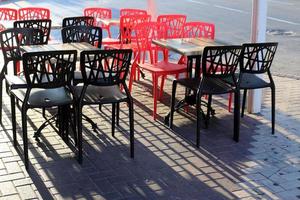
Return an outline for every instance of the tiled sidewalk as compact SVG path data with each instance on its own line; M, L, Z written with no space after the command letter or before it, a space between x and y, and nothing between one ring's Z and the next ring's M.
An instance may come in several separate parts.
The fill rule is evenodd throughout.
M64 144L50 126L43 131L40 144L33 139L33 130L43 122L40 112L29 112L30 163L30 171L26 172L20 155L16 151L11 142L12 136L9 99L5 96L5 105L4 124L1 128L0 137L0 199L132 199L284 199L300 199L300 127L299 123L300 115L299 93L300 81L286 78L275 77L277 89L277 123L275 136L271 135L270 120L270 100L269 91L266 91L264 108L261 115L247 115L241 122L241 134L239 143L235 143L232 139L232 126L233 114L226 111L227 100L217 96L213 102L216 109L216 115L211 121L208 129L202 129L201 146L199 150L194 147L195 135L195 119L189 114L175 115L175 131L170 130L162 124L162 118L156 122L152 121L151 112L152 102L150 80L144 80L134 85L135 109L135 132L136 156L133 161L129 156L127 107L123 104L120 125L115 139L111 135L110 116L110 106L104 106L103 112L99 112L96 107L88 107L83 111L97 122L99 128L95 133L87 123L84 127L84 158L83 165L78 164L71 150ZM161 117L168 111L170 88L170 81L168 81L163 102L159 103L158 110ZM18 111L18 125L19 141L21 144L20 114Z

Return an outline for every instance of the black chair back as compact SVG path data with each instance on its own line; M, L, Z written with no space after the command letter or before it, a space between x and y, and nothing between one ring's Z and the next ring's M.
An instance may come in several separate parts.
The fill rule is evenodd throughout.
M238 66L240 58L240 56L242 48L241 46L211 46L209 47L205 47L204 50L202 60L202 69L203 77L212 77L219 78L234 77L234 75Z
M257 74L264 73L270 70L271 65L276 51L277 49L278 43L248 43L242 45L243 47L241 55L240 69L242 73L248 73Z
M70 86L72 81L74 72L76 66L77 50L68 50L66 51L51 51L39 52L23 53L23 64L24 72L28 88L56 88L66 86Z
M62 32L62 37L63 43L83 42L86 42L93 45L97 45L98 48L101 48L102 38L102 30L100 27L96 27L90 26L89 27L83 26L70 26L62 29L61 34Z
M37 29L27 28L14 28L10 29L7 29L1 32L0 33L0 37L1 47L3 54L5 63L7 63L10 61L14 61L21 60L22 56L20 47L26 45L42 44L44 34L41 30Z
M93 26L94 22L94 17L84 16L80 16L78 17L68 17L63 19L62 25L63 29L64 27L73 26Z
M132 54L132 50L128 49L121 50L101 50L85 51L81 52L80 59L81 72L82 74L84 84L89 84L99 86L109 86L122 84L125 85L126 77L129 71L130 63Z
M45 44L47 44L49 39L51 28L51 20L49 19L38 19L36 20L25 20L15 21L14 23L14 27L17 28L33 28L42 30L44 34L43 41L42 43Z

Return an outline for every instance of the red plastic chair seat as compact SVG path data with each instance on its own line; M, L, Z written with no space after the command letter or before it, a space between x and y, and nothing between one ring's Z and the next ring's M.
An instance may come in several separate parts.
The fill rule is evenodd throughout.
M132 49L134 53L135 52L138 51L138 47L136 43L124 44L118 44L120 43L116 44L109 45L109 48L114 49Z
M142 69L146 70L152 73L159 73L159 75L170 74L174 73L174 74L186 72L186 65L180 64L175 63L166 61L160 61L160 62L154 64L146 63L142 64L142 63L137 65Z

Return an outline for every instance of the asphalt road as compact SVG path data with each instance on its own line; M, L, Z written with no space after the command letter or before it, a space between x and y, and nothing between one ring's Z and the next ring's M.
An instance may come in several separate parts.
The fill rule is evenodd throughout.
M216 39L222 40L229 43L241 43L250 41L251 24L252 4L252 0L208 0L162 0L164 1L157 1L158 13L183 13L187 15L189 20L201 20L215 23L216 27ZM287 0L283 1L277 0L268 0L267 36L266 37L267 41L275 41L279 42L278 50L272 67L272 71L277 74L286 75L300 78L300 0Z
M200 20L215 23L216 27L216 39L222 40L231 44L238 44L250 41L252 0L156 0L158 14L169 13L179 13L186 14L189 20ZM300 0L268 0L268 7L267 34L267 41L275 41L279 42L278 50L272 67L272 71L277 74L285 75L300 78ZM147 0L95 0L91 1L83 0L52 0L42 1L31 0L27 1L9 1L0 3L1 6L21 7L28 6L42 6L50 8L53 19L58 20L66 16L82 15L82 11L84 7L92 6L107 7L112 8L114 16L118 16L120 8L128 7L142 8L146 9L147 5Z

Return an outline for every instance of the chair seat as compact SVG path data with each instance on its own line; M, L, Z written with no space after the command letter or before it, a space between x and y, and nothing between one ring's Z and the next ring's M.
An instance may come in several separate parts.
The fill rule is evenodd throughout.
M234 87L233 87L229 84L219 79L211 78L206 78L202 80L200 78L192 78L194 79L188 78L182 78L184 79L180 79L176 80L179 84L184 86L195 91L198 89L201 82L202 81L202 94L222 94L232 92L234 91Z
M146 63L142 64L138 64L140 68L141 68L153 73L163 73L167 74L174 73L181 73L186 72L186 65L169 62L165 61L162 61L155 64Z
M269 85L271 84L267 82L261 78L255 75L256 74L243 73L241 77L243 78L240 81L240 89L246 89L263 88L271 86Z
M261 88L270 87L270 83L267 82L261 78L255 75L256 74L243 73L241 77L243 79L239 80L239 74L237 74L239 73L235 74L236 80L240 81L239 82L240 86L239 84L240 89L252 89ZM225 78L224 81L232 85L234 84L232 78Z
M116 85L112 86L97 86L89 85L85 93L83 100L86 104L97 104L102 103L100 104L119 102L127 100L127 95L120 90L119 86ZM78 84L80 85L75 86L75 94L78 99L80 95L83 88L83 84Z
M32 88L29 97L28 101L28 105L31 107L45 107L60 106L70 104L73 102L73 98L71 93L65 88L63 87L59 87L61 88L53 88L49 89L39 88ZM23 88L24 89L16 89L11 92L15 97L21 101L24 101L25 96L27 89Z
M9 75L5 75L5 77L7 85L10 89L10 90L15 89L22 88L26 88L26 81L24 76Z
M114 49L132 49L134 51L138 51L138 47L137 44L133 43L128 44L124 44L116 43L118 44L113 44L106 46L107 48Z

